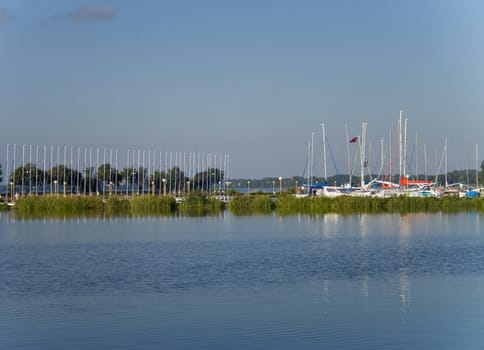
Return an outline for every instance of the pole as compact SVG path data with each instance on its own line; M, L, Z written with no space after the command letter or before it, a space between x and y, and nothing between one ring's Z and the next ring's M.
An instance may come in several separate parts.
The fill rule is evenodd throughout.
M479 190L479 181L478 164L478 144L476 144L476 150L475 154L476 162L476 189Z
M22 163L21 180L21 194L23 198L24 192L24 181L25 163L25 159L24 155L25 149L25 144L23 144L22 147Z
M351 184L351 174L350 176L351 170L350 154L349 145L349 140L348 127L346 123L345 125L346 139L347 157L348 176L348 183Z
M400 111L400 115L398 123L399 137L399 183L401 183L402 171L403 148L403 143L402 124L402 117L403 111Z
M15 173L16 173L15 169L16 165L16 144L14 144L13 155L13 171L12 175L13 185L14 187L16 184ZM13 201L13 198L12 199Z
M447 147L447 137L445 140L445 187L447 190L448 184L448 180L447 176L448 168Z
M326 144L325 131L325 127L324 123L321 124L322 128L322 132L323 150L323 169L324 179L327 180L327 173L326 154Z
M39 146L37 143L36 152L36 161L35 172L36 170L35 177L35 185L36 191L35 193L37 197L38 193L38 172L39 154Z
M427 157L426 144L423 145L424 157L424 170L425 180L429 179L428 178L427 169Z
M314 176L313 174L313 170L314 152L314 138L315 132L312 132L311 137L311 175L310 179L311 183L312 186L312 181Z
M9 148L10 144L7 144L6 151L6 184L8 183L9 179ZM5 196L7 203L8 201L8 185L6 185L5 192Z
M47 147L44 143L43 154L43 174L42 187L42 191L43 195L45 195L45 191L46 175L46 161Z
M416 131L415 136L415 156L416 154L415 170L416 180L418 180L418 147L418 134Z

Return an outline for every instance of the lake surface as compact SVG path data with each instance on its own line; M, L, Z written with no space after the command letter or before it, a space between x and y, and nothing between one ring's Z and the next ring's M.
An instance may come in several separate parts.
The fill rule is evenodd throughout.
M484 215L470 213L452 215L442 214L381 215L269 216L236 217L227 212L215 217L190 218L184 217L42 220L17 220L6 211L0 214L0 349L481 349L484 342Z

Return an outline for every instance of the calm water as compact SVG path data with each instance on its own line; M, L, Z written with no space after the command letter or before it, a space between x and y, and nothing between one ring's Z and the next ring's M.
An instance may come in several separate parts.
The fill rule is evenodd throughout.
M437 214L341 216L337 215L280 217L274 216L235 217L226 212L223 216L198 218L92 219L17 221L7 213L0 213L0 349L481 349L484 342L484 216L470 213L454 215Z

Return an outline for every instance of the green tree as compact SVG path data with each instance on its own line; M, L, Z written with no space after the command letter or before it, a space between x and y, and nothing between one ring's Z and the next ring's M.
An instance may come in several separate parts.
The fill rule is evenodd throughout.
M75 192L81 192L82 188L84 184L84 180L81 172L61 164L54 166L46 172L44 177L42 173L42 179L45 177L46 184L50 184L52 189L52 185L57 183L59 187L58 186L58 190L63 190L65 185L65 191L70 193Z
M123 181L128 185L133 183L136 172L134 167L127 167L129 168L125 168L119 172L119 176L120 176L122 180L120 181Z
M21 186L29 192L36 184L38 185L42 184L43 178L43 171L37 168L35 164L31 163L28 163L23 166L17 167L11 175L10 181L14 181L16 186Z
M70 168L64 165L60 164L51 168L49 171L49 177L51 182L56 180L61 184L65 183L69 186L74 186L82 182L82 175L79 171Z
M186 185L189 180L189 178L185 176L184 172L178 167L173 167L166 172L166 182L167 190L170 192L180 192L185 191Z
M137 168L131 167L127 167L129 168L125 168L118 173L119 178L118 179L118 183L124 182L129 189L134 191L141 192L144 188L146 192L149 187L147 187L149 179L148 173L146 168L141 167Z
M216 188L219 183L220 182L224 181L224 172L217 168L208 168L206 171L200 172L195 175L193 179L194 187L196 189L209 192Z
M149 181L154 183L154 187L156 192L161 192L163 187L163 180L164 178L166 182L167 174L163 171L156 170L151 176Z
M98 177L99 180L104 182L107 183L112 183L118 185L121 181L122 179L118 170L112 167L111 164L107 163L99 166L97 171Z
M96 191L96 183L97 183L96 179L96 175L95 168L93 167L86 167L84 171L84 180L82 183L83 191L87 193L90 193Z

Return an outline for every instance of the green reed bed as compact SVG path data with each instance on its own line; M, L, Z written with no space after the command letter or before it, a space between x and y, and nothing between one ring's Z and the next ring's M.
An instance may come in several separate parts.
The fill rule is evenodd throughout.
M129 208L130 214L139 215L143 215L150 214L148 215L161 214L166 215L171 213L175 211L176 207L176 202L174 197L168 196L164 197L156 196L138 196L140 197L135 197L129 200Z
M36 217L45 216L50 217L88 215L108 215L112 216L119 215L145 215L168 214L175 211L176 204L174 197L143 196L132 198L112 196L104 199L99 196L28 196L16 200L15 209L19 215Z
M18 212L26 214L44 214L48 215L50 214L54 215L59 214L75 214L102 211L103 207L102 198L95 196L66 196L68 197L60 196L28 196L16 200L15 207Z
M272 212L276 208L276 204L270 196L264 195L239 195L233 197L229 205L229 209L236 215L257 214L267 214Z
M277 198L275 203L277 211L283 215L299 213L313 214L336 213L346 214L369 213L398 213L421 212L433 212L442 211L446 212L463 211L484 211L484 199L452 198L444 198L440 199L432 198L404 197L379 198L343 196L335 198L316 197L298 198L290 196L282 196Z
M103 199L99 196L29 196L19 199L16 203L15 209L21 217L53 217L105 215L111 216L130 215L138 216L155 215L170 215L177 212L182 215L195 216L211 215L216 214L228 207L232 213L236 215L269 214L275 211L280 215L303 214L315 215L329 213L351 214L366 213L390 213L479 211L484 212L484 198L475 199L448 197L439 199L433 198L402 197L378 198L342 196L337 198L313 197L297 198L289 194L281 195L274 198L269 195L235 195L227 206L219 200L195 192L183 200L178 206L173 196L140 196L136 197L112 196Z
M179 204L178 209L181 214L189 216L201 216L215 214L221 212L224 208L224 204L220 201L213 198L209 198L205 195L200 192L194 192L187 197Z
M473 211L484 212L484 197L478 198L462 198L449 197L441 199L439 207L443 212L465 211Z

